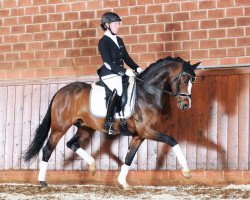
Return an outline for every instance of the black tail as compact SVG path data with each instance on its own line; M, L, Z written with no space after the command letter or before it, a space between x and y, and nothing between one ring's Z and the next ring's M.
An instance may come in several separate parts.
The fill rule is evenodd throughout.
M53 98L51 101L46 114L42 122L38 127L35 132L35 136L32 142L29 146L24 155L24 160L27 161L31 160L33 158L38 156L39 152L43 146L46 139L47 139L49 132L51 124L51 108L54 97Z

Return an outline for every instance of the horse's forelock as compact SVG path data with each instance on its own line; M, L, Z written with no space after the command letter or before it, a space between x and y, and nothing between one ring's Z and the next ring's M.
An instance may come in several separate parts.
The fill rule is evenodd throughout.
M196 75L192 66L190 63L190 61L188 62L184 61L182 71L192 76L193 77L197 76Z

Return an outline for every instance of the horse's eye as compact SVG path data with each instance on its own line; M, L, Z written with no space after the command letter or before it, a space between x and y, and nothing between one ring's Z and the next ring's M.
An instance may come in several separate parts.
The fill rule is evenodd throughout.
M184 78L183 76L182 83L187 84L188 84L189 80L189 78L187 77Z

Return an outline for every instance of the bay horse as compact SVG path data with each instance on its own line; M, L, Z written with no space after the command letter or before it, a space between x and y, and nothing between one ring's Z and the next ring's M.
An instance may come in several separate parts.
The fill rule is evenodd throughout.
M186 159L183 154L177 141L172 137L163 132L167 129L162 121L164 113L170 100L170 96L177 98L177 105L180 109L185 110L191 107L191 88L196 76L194 71L200 63L192 65L180 58L166 57L168 58L161 59L147 67L142 73L135 77L136 81L136 108L131 116L127 121L129 130L133 133L132 139L125 159L125 163L121 166L121 170L118 178L118 182L123 188L127 190L131 188L126 179L130 166L139 147L144 140L148 139L166 143L171 146L182 168L182 173L185 178L191 178L191 174ZM39 152L43 147L43 153L39 168L38 180L43 188L47 186L45 179L48 162L52 153L59 141L71 126L75 125L78 129L74 136L66 143L67 147L74 151L88 163L90 171L94 174L96 168L95 159L81 148L81 144L88 134L92 134L96 131L105 133L103 126L105 119L95 117L90 114L89 99L91 89L91 85L84 82L74 82L62 88L56 93L51 101L46 114L42 122L36 130L34 138L24 155L25 162L33 158L38 156ZM49 134L50 129L52 130L45 146L43 146ZM115 126L117 130L118 122L116 119Z

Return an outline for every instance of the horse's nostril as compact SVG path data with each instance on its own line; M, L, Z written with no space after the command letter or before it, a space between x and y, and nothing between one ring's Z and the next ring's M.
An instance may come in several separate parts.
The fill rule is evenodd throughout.
M182 108L185 110L188 109L188 105L186 104L184 104Z

